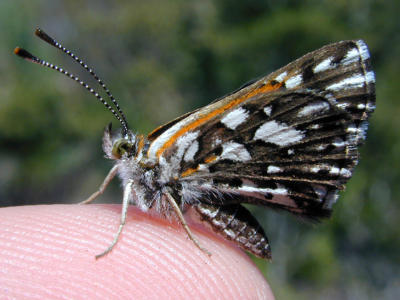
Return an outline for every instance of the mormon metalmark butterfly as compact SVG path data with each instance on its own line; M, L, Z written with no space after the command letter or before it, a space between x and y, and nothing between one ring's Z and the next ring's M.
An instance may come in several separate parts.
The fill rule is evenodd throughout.
M114 240L108 249L96 257L100 257L110 252L117 242L126 220L128 204L133 203L144 211L152 209L167 217L173 217L180 221L192 241L201 249L207 252L197 241L186 224L183 212L191 205L202 220L217 233L258 257L271 258L270 246L264 232L257 221L240 203L260 205L288 211L294 214L313 219L328 217L340 191L350 178L358 161L358 147L364 141L368 125L367 121L375 106L375 77L370 65L370 54L363 40L343 41L329 45L306 55L267 76L249 83L240 89L201 108L186 114L156 129L146 136L135 134L128 127L125 115L105 85L87 65L38 28L35 35L69 55L94 76L114 105L114 109L93 89L74 75L56 66L37 58L21 48L16 48L14 53L28 60L55 69L81 84L99 99L113 114L122 125L121 133L112 133L111 125L104 130L103 147L107 157L116 162L98 191L83 203L89 203L102 193L116 174L121 178L124 190L121 223Z

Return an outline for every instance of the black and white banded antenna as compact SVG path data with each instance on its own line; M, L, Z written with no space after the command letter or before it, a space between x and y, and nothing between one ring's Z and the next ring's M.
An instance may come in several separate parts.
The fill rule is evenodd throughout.
M48 35L43 31L41 29L37 28L34 34L51 45L62 51L71 57L83 67L87 71L92 75L100 86L104 89L106 93L114 104L118 111L118 113L101 97L97 91L83 81L78 77L64 69L57 66L41 59L33 55L25 49L18 47L14 48L14 53L22 58L26 60L49 68L55 70L64 75L75 81L85 88L99 100L115 117L121 124L122 128L122 132L123 136L127 136L129 132L128 129L128 124L126 118L119 105L111 93L103 82L95 73L92 68L88 67L82 60L60 44L55 40Z

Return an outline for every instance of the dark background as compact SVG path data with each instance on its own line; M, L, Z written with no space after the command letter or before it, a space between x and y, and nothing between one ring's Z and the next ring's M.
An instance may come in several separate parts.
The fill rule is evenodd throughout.
M253 209L272 242L273 263L254 259L268 279L278 299L397 299L400 294L400 217L399 213L400 175L400 104L399 100L400 40L400 1L238 1L234 0L170 1L19 1L1 0L0 8L0 206L48 203L78 203L95 191L111 167L111 163L103 158L101 139L104 127L113 119L112 115L79 85L59 74L24 61L11 54L15 46L25 47L37 55L76 73L93 85L93 81L69 58L32 35L35 27L39 26L87 61L108 84L123 108L132 128L144 134L165 122L229 92L251 79L272 71L308 52L334 41L363 38L369 45L377 81L377 108L371 119L367 142L361 149L361 162L337 204L332 219L317 226L301 222L290 216L259 208ZM123 196L116 179L99 202L119 202Z

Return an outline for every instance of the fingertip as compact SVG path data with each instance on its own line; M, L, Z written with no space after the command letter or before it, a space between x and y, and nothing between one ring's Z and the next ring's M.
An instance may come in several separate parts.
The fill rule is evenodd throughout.
M134 208L130 208L127 222L120 240L111 253L97 260L93 257L107 248L117 229L120 218L120 205L53 205L4 208L0 210L0 230L1 234L0 261L1 267L0 280L3 290L13 291L16 297L23 287L25 295L32 287L32 292L48 295L61 289L67 293L63 296L72 298L85 296L92 298L100 294L104 297L150 298L171 297L175 299L200 298L237 298L239 294L241 299L273 299L270 288L260 272L246 255L212 233L197 226L191 226L193 232L205 248L212 253L210 257L195 247L178 224L141 212ZM18 281L30 281L27 285L12 285Z

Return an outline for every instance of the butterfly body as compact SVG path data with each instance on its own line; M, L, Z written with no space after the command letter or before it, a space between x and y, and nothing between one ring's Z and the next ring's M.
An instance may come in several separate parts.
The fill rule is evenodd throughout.
M369 54L363 41L346 41L325 47L307 55L279 70L205 107L188 114L157 129L145 137L140 137L131 153L127 152L117 162L119 173L125 187L128 181L132 181L133 192L130 201L144 210L152 208L167 216L172 214L173 209L165 198L166 193L171 194L183 212L187 206L194 206L201 218L215 230L259 256L270 257L269 246L265 235L258 224L239 203L247 203L273 207L314 219L319 219L330 215L332 206L345 183L351 176L358 159L358 146L364 140L367 126L366 120L374 108L374 75L369 68ZM112 137L107 128L104 139L104 149L108 157L112 158ZM259 247L255 250L249 246L250 234L243 238L242 233L251 228ZM233 219L239 222L241 227L230 228ZM224 215L226 221L214 221ZM238 214L247 215L239 220ZM238 238L243 240L240 244Z
M196 174L186 175L182 178L180 160L194 155L193 149L188 149L193 144L185 143L185 152L181 149L175 152L175 156L169 163L163 162L153 164L147 155L150 142L144 136L137 136L130 132L127 137L123 138L118 134L113 136L110 126L105 129L103 140L103 149L107 157L116 161L114 168L122 181L122 185L125 193L124 201L134 204L143 211L153 210L167 218L176 218L175 209L171 204L166 195L171 195L181 211L185 212L189 207L193 207L202 221L208 223L214 231L235 242L243 248L262 258L271 258L270 247L265 233L256 220L247 209L240 205L242 201L239 193L229 190L221 191L213 187L213 180L209 175L209 170L196 167ZM122 146L130 151L119 151L118 148ZM124 144L120 141L128 141L128 147ZM192 136L185 141L193 141Z
M117 108L117 114L97 93L93 93L116 117L122 124L122 134L113 134L110 127L106 128L103 140L103 148L108 158L115 160L115 164L98 192L94 193L85 203L91 202L100 194L116 174L121 178L124 191L121 225L111 246L97 258L109 252L117 242L126 219L128 204L132 203L145 211L153 209L167 217L176 217L184 227L188 235L197 246L204 250L191 233L185 221L183 214L188 207L193 207L200 218L216 232L259 257L270 258L271 252L267 237L257 221L241 204L245 203L270 207L290 212L296 215L316 220L329 216L341 190L352 175L359 158L358 148L365 139L369 117L375 108L375 76L371 68L368 48L362 40L338 42L309 53L269 75L252 82L234 92L192 112L186 114L156 129L147 136L135 135L129 130L124 114L103 83L99 81ZM40 60L18 48L15 53L25 58L57 70L57 67ZM42 32L37 35L74 58L71 53ZM92 93L92 89L70 75ZM91 70L79 60L85 69L94 74Z

